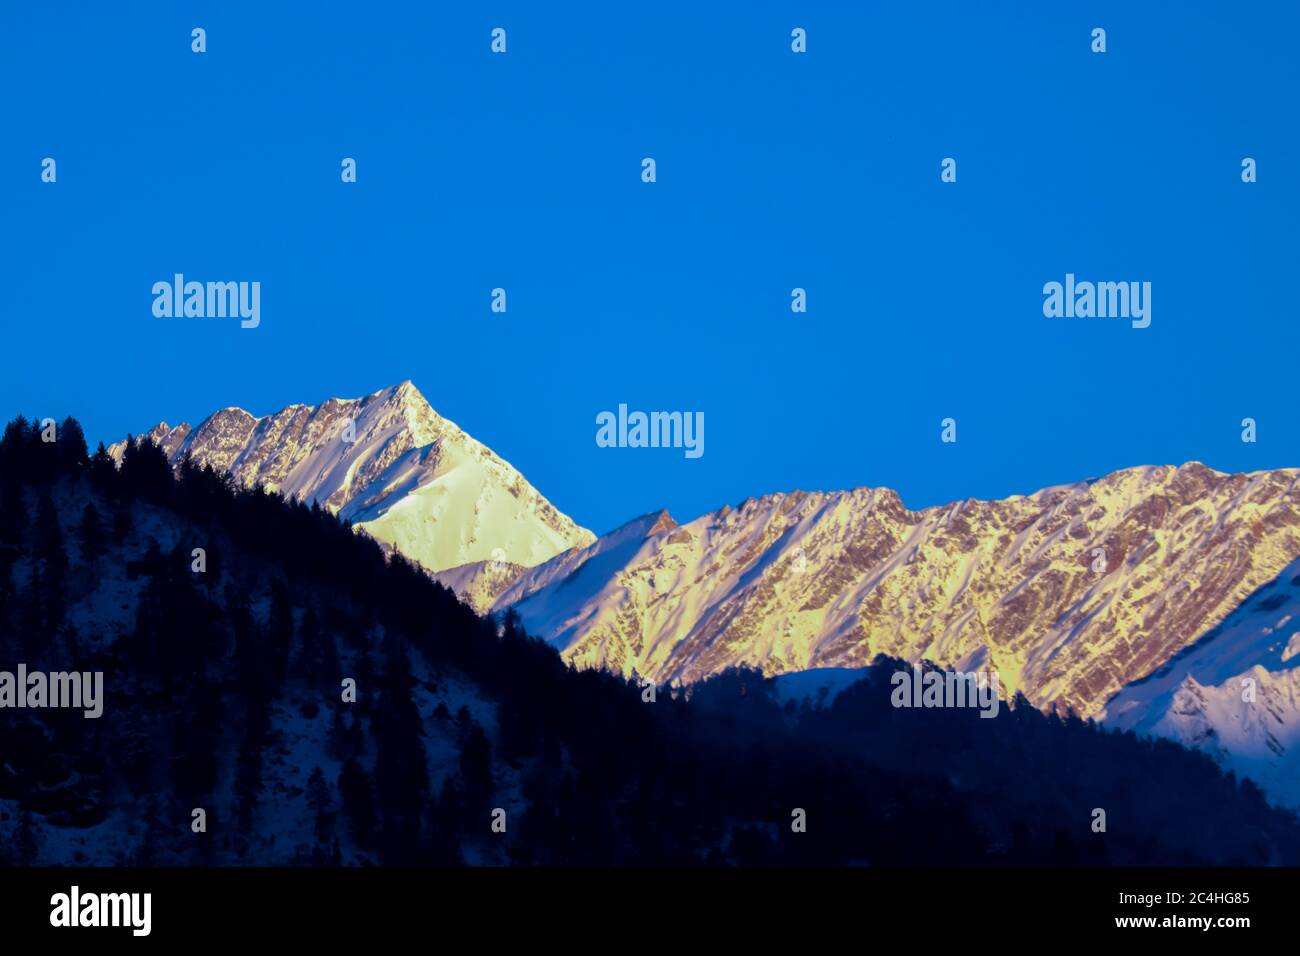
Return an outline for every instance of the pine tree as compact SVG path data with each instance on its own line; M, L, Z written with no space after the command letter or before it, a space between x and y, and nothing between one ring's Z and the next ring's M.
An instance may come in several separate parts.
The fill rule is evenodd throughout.
M467 811L471 815L478 813L487 807L493 788L491 757L491 745L482 727L478 722L471 719L461 741L459 763Z
M175 789L183 803L196 805L205 800L213 793L217 780L217 747L220 739L221 703L220 688L210 681L200 679L188 698L189 711L188 719L175 721L177 732L172 744L172 753L179 755L173 762Z
M137 441L128 439L123 455L120 473L122 482L129 492L146 501L157 504L164 504L172 497L174 485L172 470L167 458L160 446L145 437Z
M391 634L384 639L383 701L377 711L375 732L377 753L375 771L376 792L383 817L381 863L401 865L413 862L412 855L418 844L420 822L429 804L429 787L420 716L411 695L412 679L404 641Z
M84 509L77 530L84 562L90 564L94 564L103 555L106 541L102 518L93 503L87 503Z
M101 440L98 444L94 455L90 458L88 470L92 482L99 491L105 492L112 488L117 478L117 469L116 464Z
M237 759L234 792L237 824L246 841L252 838L256 806L263 786L263 761L262 756L269 719L269 715L264 706L255 707L255 712L251 715Z
M25 416L19 415L7 424L0 440L0 468L7 474L11 474L17 477L27 477L27 451L29 424Z
M151 795L144 801L142 818L143 822L141 839L134 853L133 865L146 867L155 865L158 861L162 848L163 836L158 799L156 795Z
M11 570L11 562L4 553L0 550L0 660L12 660L16 656L17 644L14 631L16 626L15 613L15 605L18 594L17 589L14 585Z
M322 629L319 616L314 609L309 608L304 614L300 629L302 670L307 686L323 693L332 693L339 685L340 676L336 649L333 635Z
M124 543L133 531L134 524L130 499L124 495L114 500L112 512L112 539L114 544L120 545Z
M32 866L36 865L41 843L31 811L24 805L19 813L19 817L14 839L14 848L17 864L25 866Z
M75 418L67 417L58 428L56 445L59 468L62 473L75 475L83 472L89 462L88 448L84 432L80 424Z
M294 631L294 613L288 588L284 581L278 578L272 582L271 593L271 605L268 624L271 659L271 687L278 690L283 684L288 668L289 658L292 650Z
M350 758L344 763L338 782L338 789L344 812L348 818L353 838L359 848L368 849L373 846L376 817L374 801L369 782L355 758Z
M332 799L329 786L320 767L315 766L307 783L306 796L307 802L314 815L314 836L317 850L323 852L333 837L333 817L331 811Z
M36 543L35 556L42 564L42 618L45 632L51 635L63 619L66 608L66 579L68 568L68 560L57 510L49 486L44 486L39 496L36 527Z
M28 513L22 486L17 471L6 468L0 475L0 547L14 553L23 547L28 520Z

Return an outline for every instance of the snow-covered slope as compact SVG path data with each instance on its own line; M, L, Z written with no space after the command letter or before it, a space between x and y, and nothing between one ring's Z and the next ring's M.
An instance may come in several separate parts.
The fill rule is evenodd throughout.
M888 489L770 495L678 525L665 514L642 517L584 548L562 554L522 574L496 600L497 611L515 605L529 631L550 641L579 666L599 666L660 680L697 680L736 664L754 664L773 674L818 667L858 667L881 653L963 669L995 668L1007 693L1022 691L1038 706L1062 705L1093 716L1118 689L1161 666L1300 555L1300 501L1295 470L1228 475L1193 462L1180 467L1150 466L998 501L969 501L912 512Z
M776 697L781 704L793 703L797 706L807 703L812 706L829 706L840 693L864 677L868 672L868 668L815 668L806 671L790 672L771 678L775 685Z
M1103 720L1108 726L1167 737L1207 752L1225 767L1255 780L1276 800L1300 808L1300 559L1250 597L1224 621L1154 673L1123 688L1106 706Z
M239 408L224 408L196 427L159 425L148 433L175 461L188 452L195 462L229 472L240 485L262 487L308 502L317 502L433 572L492 559L529 568L571 547L589 545L595 537L558 511L507 462L435 412L410 381L355 399L331 399L318 406L294 405L260 419ZM116 443L110 450L119 459L125 443Z

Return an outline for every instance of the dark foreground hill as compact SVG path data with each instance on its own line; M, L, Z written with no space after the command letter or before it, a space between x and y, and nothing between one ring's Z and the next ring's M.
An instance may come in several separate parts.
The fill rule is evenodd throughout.
M12 864L818 864L923 865L1300 863L1300 824L1198 754L1014 705L985 720L974 710L893 708L888 677L901 664L883 659L827 708L779 706L772 684L753 671L731 671L682 693L565 666L551 648L524 635L514 619L481 618L417 569L325 513L260 491L236 490L225 477L183 461L175 471L155 444L129 444L119 469L102 449L90 457L78 424L69 418L47 442L38 427L18 418L0 439L0 673L103 672L102 715L88 719L79 708L0 707L0 862Z

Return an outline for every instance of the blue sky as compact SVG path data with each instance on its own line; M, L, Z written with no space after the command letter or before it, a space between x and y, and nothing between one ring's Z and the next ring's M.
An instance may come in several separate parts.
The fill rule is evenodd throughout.
M261 415L290 403L364 394L410 377L435 407L515 464L559 508L598 532L660 506L682 519L768 491L890 485L914 508L972 496L995 498L1139 464L1200 460L1227 471L1300 465L1294 391L1299 134L1296 4L863 3L366 5L166 2L114 7L95 3L5 4L0 16L0 264L0 412L79 416L93 440L203 416L232 403ZM192 279L261 281L262 326L153 317L151 285L179 271ZM704 411L707 451L694 461L675 450L598 449L594 416L623 402L635 409ZM1153 324L1044 318L1042 285L1069 272L1083 279L1151 281ZM808 54L790 52L790 29L808 30ZM941 418L958 420L957 444L939 442ZM340 183L342 157L357 158L358 183ZM1242 157L1258 160L1259 183L1240 182ZM1244 416L1259 421L1258 444L1239 440ZM508 53L490 53L490 30L506 28ZM789 310L793 287L808 289L808 313ZM58 183L39 181L44 156L58 160ZM942 158L958 160L958 182L940 183ZM510 311L492 314L490 291L505 287ZM194 26L207 29L208 53L189 51ZM1090 30L1107 29L1107 53L1090 52ZM644 156L656 158L658 182L640 182Z

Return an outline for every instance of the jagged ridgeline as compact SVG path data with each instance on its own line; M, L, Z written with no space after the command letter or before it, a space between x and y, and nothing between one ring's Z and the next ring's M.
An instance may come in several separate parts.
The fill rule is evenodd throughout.
M1198 753L1037 711L1020 700L986 720L975 710L891 707L891 674L903 664L882 657L826 706L786 700L756 671L738 668L678 691L565 664L553 649L523 633L516 617L481 617L415 566L319 507L293 502L184 460L174 467L154 442L126 442L119 466L103 447L91 456L76 421L38 425L19 417L0 439L0 676L0 781L0 855L7 864L552 864L1300 864L1300 825ZM20 664L25 675L103 675L98 717L17 684ZM1093 828L1098 808L1106 811L1105 833Z

